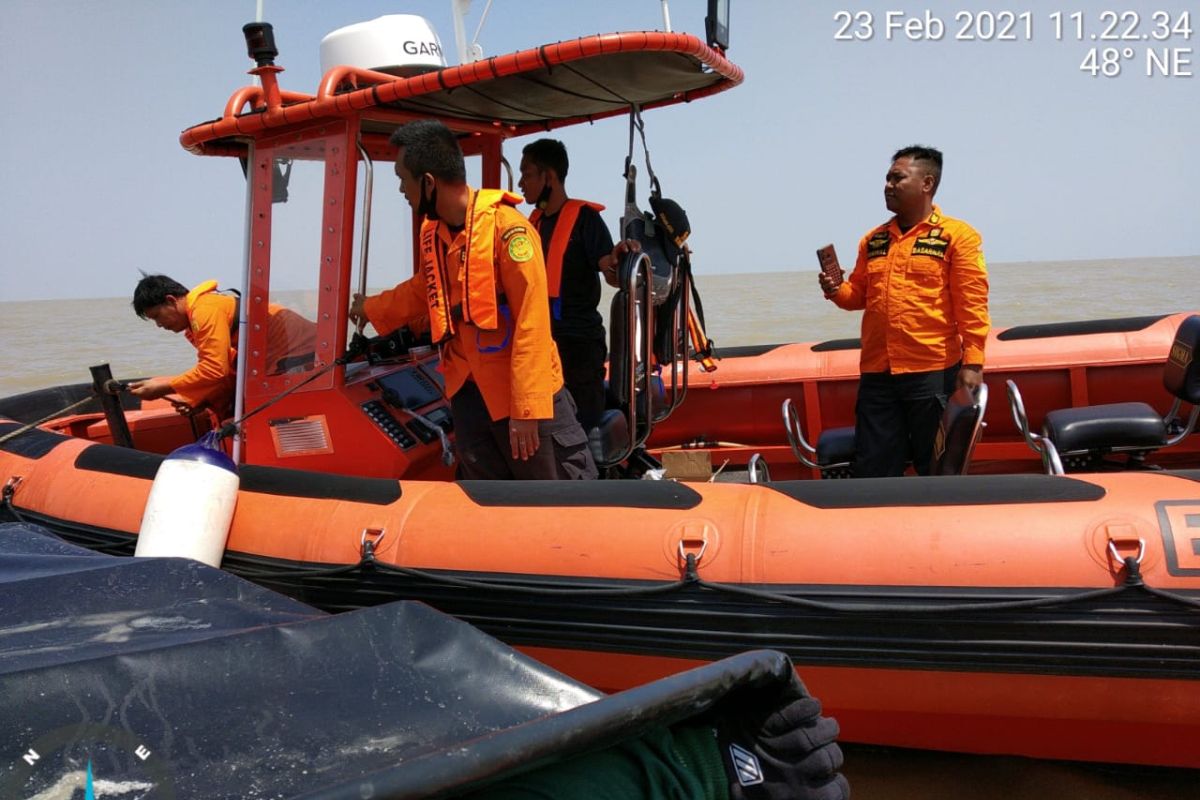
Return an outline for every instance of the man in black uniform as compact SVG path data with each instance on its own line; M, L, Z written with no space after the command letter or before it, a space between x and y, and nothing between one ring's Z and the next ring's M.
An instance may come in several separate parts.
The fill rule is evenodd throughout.
M569 198L565 190L568 162L566 147L559 140L540 139L524 147L520 167L520 188L527 202L536 206L530 218L540 234L547 272L553 333L562 365L564 381L576 402L578 419L586 431L597 425L605 407L604 377L607 352L603 319L597 308L600 300L599 274L603 272L609 283L615 285L617 264L625 246L615 248L610 234L599 213L603 206Z

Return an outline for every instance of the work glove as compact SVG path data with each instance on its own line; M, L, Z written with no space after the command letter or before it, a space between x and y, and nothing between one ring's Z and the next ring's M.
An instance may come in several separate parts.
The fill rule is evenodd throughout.
M718 744L729 781L731 800L846 800L850 795L848 781L838 772L843 762L842 752L835 741L840 730L835 719L822 716L820 701L809 695L800 679L793 672L790 682L774 693L760 691L748 696L737 694L718 706L716 727Z

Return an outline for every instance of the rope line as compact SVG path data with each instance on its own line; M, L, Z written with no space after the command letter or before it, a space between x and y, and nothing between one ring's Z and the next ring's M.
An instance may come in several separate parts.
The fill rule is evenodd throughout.
M377 562L372 550L367 550L357 563L307 569L268 569L227 567L228 571L248 579L313 578L361 575L370 572L399 575L457 588L549 597L635 597L665 594L694 586L707 591L760 601L838 614L906 614L911 615L1009 611L1069 605L1104 599L1139 589L1154 597L1200 611L1200 601L1177 593L1145 585L1133 559L1126 559L1126 580L1118 586L1083 591L1068 595L1005 601L964 602L947 604L836 603L811 599L733 584L709 581L699 578L695 554L687 554L684 577L676 581L646 586L614 588L557 588L517 585L477 579L453 577L415 568ZM15 520L28 522L12 502L14 487L5 487L0 503ZM91 549L102 550L120 545L90 545Z
M36 421L24 425L0 437L0 445L13 438L41 425L76 408L96 399L94 395L89 395L59 410Z
M614 588L555 588L517 585L484 580L446 576L420 569L379 563L372 558L365 558L355 565L309 570L271 570L235 569L236 574L263 578L310 577L345 575L362 569L416 578L436 584L466 589L493 591L524 595L554 597L632 597L665 594L693 585L706 590L761 601L838 614L933 614L989 612L1042 608L1087 602L1116 596L1139 587L1155 597L1200 610L1200 601L1142 584L1139 577L1117 586L1084 591L1069 595L1006 601L992 601L939 604L837 603L815 600L733 584L707 581L697 576L690 556L686 577L676 581L649 586Z

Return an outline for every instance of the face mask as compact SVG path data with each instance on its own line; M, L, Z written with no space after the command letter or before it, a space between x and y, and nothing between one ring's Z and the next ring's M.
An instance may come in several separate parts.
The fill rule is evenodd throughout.
M417 210L418 215L421 215L432 221L437 221L440 219L437 213L436 207L437 201L437 190L436 183L427 199L424 192L424 184L422 184L422 190Z
M536 207L543 209L548 205L551 193L551 189L547 182L545 183L543 189L539 195L535 203Z

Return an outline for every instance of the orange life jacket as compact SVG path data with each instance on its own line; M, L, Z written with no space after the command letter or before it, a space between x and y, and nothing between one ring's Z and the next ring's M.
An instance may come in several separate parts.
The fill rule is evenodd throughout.
M604 205L576 199L568 199L558 213L558 219L551 238L545 260L548 295L552 301L560 297L564 255L581 209L586 206L600 212L605 209ZM544 215L541 208L536 208L529 217L532 224L537 228L541 219Z
M430 313L430 329L433 342L438 345L453 336L459 319L482 330L493 331L498 329L500 313L496 287L495 256L495 209L503 202L515 207L523 199L518 195L498 189L481 189L473 194L466 216L467 262L464 269L462 306L451 306L449 268L445 261L445 249L439 245L437 234L438 222L426 219L422 224L420 235L420 251Z
M240 303L240 296L219 290L217 280L209 279L192 288L185 297L185 311L189 325L184 337L194 345L198 344L194 341L193 317L196 306L201 297L211 293L217 294L223 297L230 297L234 302L230 308L223 304L219 306L229 319L227 326L230 334L229 358L231 365L237 358L238 310Z

